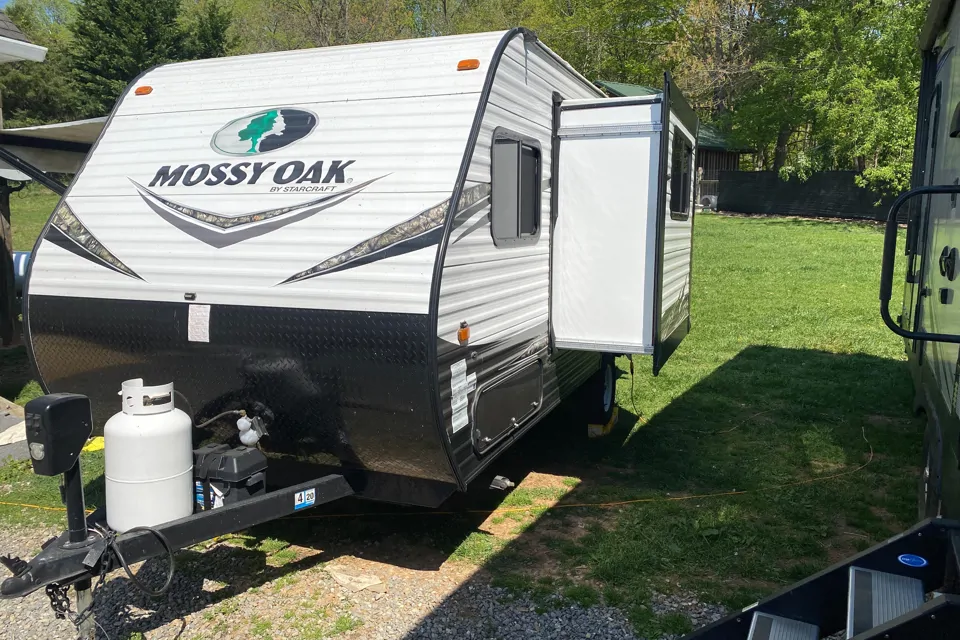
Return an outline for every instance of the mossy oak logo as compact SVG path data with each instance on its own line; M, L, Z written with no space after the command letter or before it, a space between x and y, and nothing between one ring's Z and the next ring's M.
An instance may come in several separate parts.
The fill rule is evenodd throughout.
M356 185L347 170L357 161L350 159L276 159L186 164L169 163L159 167L146 185L130 178L145 203L165 221L206 244L220 248L262 235L304 219L349 199L380 177ZM311 134L317 123L317 116L309 111L290 108L276 108L258 112L230 121L214 134L210 143L213 150L223 155L238 157L254 156L283 149ZM263 191L272 194L313 193L311 200L250 211L225 213L204 209L171 199L155 190L166 187L187 187L202 190L212 187L229 187L263 185Z
M212 148L219 153L230 156L247 156L265 153L283 148L309 135L317 124L317 115L305 110L288 108L277 108L263 111L231 121L215 133L211 141Z

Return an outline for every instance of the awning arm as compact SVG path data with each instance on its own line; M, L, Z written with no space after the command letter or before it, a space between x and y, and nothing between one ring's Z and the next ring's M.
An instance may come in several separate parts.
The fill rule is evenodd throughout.
M15 169L27 175L60 196L63 196L67 187L33 165L23 160L8 150L0 147L0 160L8 164Z

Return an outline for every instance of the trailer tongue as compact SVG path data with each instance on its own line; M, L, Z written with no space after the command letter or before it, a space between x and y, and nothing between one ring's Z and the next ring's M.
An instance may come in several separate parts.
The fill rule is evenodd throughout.
M89 400L82 395L61 393L43 396L28 403L26 409L26 431L34 472L46 476L62 475L61 492L66 506L68 530L44 544L39 554L29 561L7 555L0 560L13 574L0 585L0 598L22 597L44 587L58 618L68 618L77 625L82 637L92 637L95 587L91 592L92 580L99 579L97 586L112 569L123 568L134 584L151 596L161 596L170 585L175 571L174 551L217 536L237 531L354 494L354 490L343 475L335 474L209 509L154 526L134 526L119 534L109 528L106 509L98 509L88 516L86 512L79 455L93 427ZM167 578L160 590L152 591L138 580L128 565L164 554L170 559ZM77 614L70 613L67 591L71 585L77 590ZM145 402L152 396L141 396Z

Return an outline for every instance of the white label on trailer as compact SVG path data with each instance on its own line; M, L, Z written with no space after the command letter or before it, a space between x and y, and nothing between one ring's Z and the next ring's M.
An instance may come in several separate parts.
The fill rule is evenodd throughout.
M477 377L476 373L472 373L467 376L467 393L473 392L476 388Z
M188 340L194 342L209 342L210 305L200 305L190 304L188 314Z
M467 367L465 359L451 364L451 394L452 426L454 433L469 424L468 401L467 394L469 393L468 384L468 379L466 375Z
M308 490L297 492L295 495L295 503L294 508L297 510L310 507L315 504L316 493L316 489L308 489Z

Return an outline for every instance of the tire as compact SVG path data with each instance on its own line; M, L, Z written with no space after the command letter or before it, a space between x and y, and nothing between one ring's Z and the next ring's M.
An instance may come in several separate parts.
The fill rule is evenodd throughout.
M616 390L617 370L615 364L614 356L605 353L602 357L601 367L589 383L587 420L588 424L603 425L608 424L612 417L616 406Z
M928 422L924 438L923 451L923 464L918 486L918 516L920 520L940 516L942 509L942 442L938 425L932 422Z

